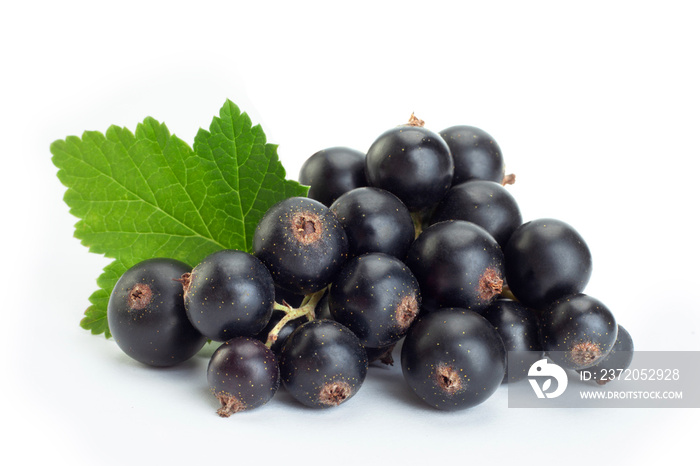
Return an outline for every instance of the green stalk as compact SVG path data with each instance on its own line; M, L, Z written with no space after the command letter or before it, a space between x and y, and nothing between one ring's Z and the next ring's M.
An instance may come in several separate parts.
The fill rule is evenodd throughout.
M277 339L280 331L289 321L302 317L306 317L310 321L315 319L315 310L316 306L325 293L326 288L305 296L300 307L294 308L284 301L282 304L275 302L273 309L284 312L285 316L278 322L268 334L266 345L269 349Z

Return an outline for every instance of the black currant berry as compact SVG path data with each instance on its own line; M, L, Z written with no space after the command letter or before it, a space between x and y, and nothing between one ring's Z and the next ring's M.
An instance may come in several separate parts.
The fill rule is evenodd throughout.
M336 322L328 320L314 320L305 323L295 330L283 346L280 356L281 379L288 392L299 402L312 408L325 408L337 406L354 396L362 385L367 372L368 362L366 353L358 338L346 327Z
M505 299L496 299L482 314L495 328L503 341L506 351L511 352L521 358L519 367L527 368L544 357L540 336L538 321L534 312L516 301ZM512 371L507 370L504 383L519 381L527 376L527 370L518 372Z
M494 393L504 379L506 367L506 349L497 331L485 318L471 311L454 308L445 308L420 317L406 335L401 352L401 362L404 378L416 395L428 404L436 408L446 410L456 410L472 407L484 401Z
M366 186L365 169L365 154L359 151L345 147L332 147L315 153L305 161L301 168L298 182L309 187L308 197L317 200L328 207L342 194L358 187Z
M381 253L371 253L354 258L345 265L330 288L329 305L334 320L346 326L355 333L365 347L380 348L397 342L407 331L419 312L421 299L418 283L412 272L400 261L394 257Z
M415 237L415 231L412 217L407 207L394 195L387 191L378 188L368 187L361 187L348 192L339 197L330 207L331 211L337 216L348 237L351 256L358 256L366 253L377 252L385 253L403 260L409 248Z
M436 204L444 195L452 184L453 170L453 160L447 145L440 135L423 127L421 122L396 127L385 132L377 138L368 151L366 158L366 173L368 184L391 192L397 196L413 213ZM410 121L420 121L414 118Z
M325 206L318 201L301 197L292 197L274 204L265 214L257 226L253 241L254 254L267 266L271 273L276 285L296 294L309 294L320 290L328 286L338 272L348 256L348 242L346 234L335 215Z
M582 292L590 279L592 267L592 260L589 248L579 233L566 223L556 219L538 219L523 224L514 231L504 250L506 279L508 285L515 297L525 305L538 310L543 309L554 301L565 296Z
M435 224L425 229L412 245L407 256L406 264L419 281L424 310L431 311L443 307L455 307L464 308L478 312L486 308L502 292L503 278L503 254L495 239L482 228L475 224L460 220L452 220Z
M540 317L540 325L543 348L551 360L562 367L576 370L590 367L600 361L610 352L617 338L617 326L615 318L609 309L600 301L590 296L583 294L577 294L555 301Z
M228 417L232 414L261 406L269 401L277 391L280 382L278 363L275 354L260 341L246 337L236 337L220 345L212 356L208 366L207 378L210 389L222 405L217 412L221 417Z
M522 218L520 210L514 197L501 185L492 181L478 180L473 180L453 186L434 210L430 222L432 224L447 220L463 220L472 222L482 227L494 237L501 247L505 246L513 231L522 224Z
M182 287L176 280L189 271L191 267L179 261L163 258L155 258L138 263L126 271L117 282L111 294L108 305L107 314L109 328L117 344L127 355L144 364L163 367L178 364L194 356L207 340L192 325L187 317L184 305Z
M209 255L189 273L182 276L185 304L187 315L194 326L207 338L217 341L225 341L238 336L254 336L266 326L271 317L275 296L274 283L269 272L262 262L252 255L239 250L222 250Z
M439 133L447 144L454 160L454 176L452 184L456 185L474 179L487 180L502 183L505 175L505 168L503 156L500 148L494 139L486 132L476 127L461 125L448 128Z
M603 385L621 375L621 372L628 368L631 364L633 358L634 348L633 341L628 331L620 325L617 326L617 338L610 352L597 363L585 370L592 374L592 380L595 380L599 385Z

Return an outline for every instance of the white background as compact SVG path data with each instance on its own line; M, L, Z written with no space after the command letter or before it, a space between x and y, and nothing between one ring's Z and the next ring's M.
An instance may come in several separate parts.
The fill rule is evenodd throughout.
M573 225L585 237L594 256L594 272L587 291L607 304L643 350L700 350L699 338L697 196L700 114L700 76L698 11L692 2L302 2L122 2L5 2L0 9L0 88L3 257L1 315L3 371L0 379L3 437L0 459L15 458L12 464L163 464L226 463L423 464L427 462L544 464L553 459L568 464L677 462L683 455L696 451L699 410L509 410L505 386L480 407L456 413L437 412L420 404L403 384L400 368L372 367L365 385L355 398L335 410L315 411L296 405L283 391L265 407L224 420L216 416L205 378L208 350L177 369L152 370L130 360L110 341L77 326L107 259L91 254L72 236L75 219L68 212L48 148L52 141L117 124L132 129L148 115L166 123L172 132L191 143L198 128L206 127L228 97L262 126L293 179L306 157L327 146L344 145L366 150L378 134L416 114L434 131L456 124L478 125L496 138L517 181L511 188L526 219L557 217Z

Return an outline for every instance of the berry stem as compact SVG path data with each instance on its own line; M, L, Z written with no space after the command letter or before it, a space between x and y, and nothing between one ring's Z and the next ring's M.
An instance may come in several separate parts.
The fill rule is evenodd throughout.
M326 292L326 288L305 296L300 307L294 308L283 300L282 304L275 302L274 309L284 312L285 316L276 324L268 334L266 345L269 349L277 339L280 331L290 321L301 317L305 317L310 321L315 319L315 309L318 303Z
M422 232L423 216L421 212L411 212L411 217L413 221L415 232L415 238L418 238Z
M274 310L278 310L286 313L290 311L290 309L293 309L291 305L290 305L285 301L283 299L282 303L279 303L275 302L273 308Z
M510 288L506 285L504 285L501 290L500 297L503 299L509 299L515 301L519 301L512 292Z

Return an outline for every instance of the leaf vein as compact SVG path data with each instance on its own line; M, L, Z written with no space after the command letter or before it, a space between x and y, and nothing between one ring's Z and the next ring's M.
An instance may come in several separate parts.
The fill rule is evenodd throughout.
M89 167L111 180L126 192L137 199L130 200L136 202L142 202L150 206L167 217L171 219L176 223L186 228L194 234L206 239L210 240L224 249L226 247L215 239L210 237L208 238L195 230L191 226L186 224L182 221L160 207L156 204L154 204L145 199L139 194L130 189L123 183L122 183L87 160L67 152L68 156L72 157L76 161ZM91 203L96 201L90 200ZM72 188L75 192L79 192Z

